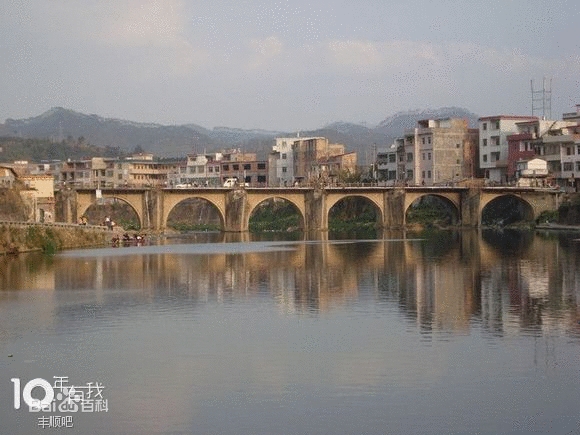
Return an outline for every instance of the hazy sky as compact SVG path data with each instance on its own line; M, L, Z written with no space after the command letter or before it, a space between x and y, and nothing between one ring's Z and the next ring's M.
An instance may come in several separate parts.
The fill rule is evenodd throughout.
M420 1L412 0L271 0L0 0L0 120L37 116L52 107L60 106L80 112L135 121L168 124L196 123L208 128L219 126L295 131L317 128L334 121L364 122L375 124L398 111L453 106L464 107L482 116L502 114L530 115L532 103L530 80L535 79L536 89L541 88L543 76L552 79L552 118L560 118L563 112L571 112L580 101L580 9L576 0Z

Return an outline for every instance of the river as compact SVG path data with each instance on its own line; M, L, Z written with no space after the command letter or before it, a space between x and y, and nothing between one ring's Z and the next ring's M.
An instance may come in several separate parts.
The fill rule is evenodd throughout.
M278 239L203 233L167 239L141 246L65 251L53 256L34 254L0 258L0 434L68 433L99 434L476 434L580 433L580 233L459 231L417 235L387 232L378 239Z

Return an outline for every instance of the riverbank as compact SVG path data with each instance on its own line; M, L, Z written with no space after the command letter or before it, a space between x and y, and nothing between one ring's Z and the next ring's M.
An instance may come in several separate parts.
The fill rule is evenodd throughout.
M7 222L0 222L0 255L7 255L25 252L40 251L50 254L66 249L93 247L103 247L111 244L113 233L102 226L89 226L58 224L50 224Z
M573 231L580 231L580 226L578 225L568 225L553 223L547 223L543 224L539 224L535 226L535 229L542 230L552 230Z

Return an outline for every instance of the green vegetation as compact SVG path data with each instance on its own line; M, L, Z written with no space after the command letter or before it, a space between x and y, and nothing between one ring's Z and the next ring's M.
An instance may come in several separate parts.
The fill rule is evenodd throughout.
M221 231L221 221L217 209L207 201L199 198L190 198L182 201L173 208L170 213L167 220L167 227L180 232Z
M355 230L368 230L376 228L377 219L378 219L376 207L366 199L361 197L348 197L335 204L330 211L328 225L330 231L341 233L351 232Z
M45 254L54 254L57 250L62 249L62 241L59 241L54 231L50 228L42 228L35 226L31 226L27 228L25 239L26 246L30 248L39 247Z
M18 188L14 188L10 189L6 188L0 188L0 202L1 206L0 211L0 220L21 221L26 221L29 214L28 208L22 199Z
M559 212L560 211L557 210L553 211L545 211L541 213L540 214L536 220L536 223L539 224L550 223L554 223L559 221Z
M111 235L108 231L98 231L90 230L80 227L76 228L64 227L55 227L40 225L21 226L15 225L0 225L0 254L5 253L14 253L30 251L41 251L46 254L53 254L60 250L68 248L76 248L88 246L103 246L109 243Z
M407 224L418 224L427 227L435 227L448 226L452 224L452 217L448 208L444 205L442 201L434 200L436 201L422 201L410 207L407 213L406 220Z
M567 201L563 202L560 206L557 213L557 217L556 221L561 224L570 225L580 225L580 194L574 194L569 197ZM537 220L541 223L543 221Z
M297 230L300 225L300 216L294 205L282 200L268 200L259 205L256 210L252 215L250 219L249 226L250 231L254 232L271 231L290 231Z

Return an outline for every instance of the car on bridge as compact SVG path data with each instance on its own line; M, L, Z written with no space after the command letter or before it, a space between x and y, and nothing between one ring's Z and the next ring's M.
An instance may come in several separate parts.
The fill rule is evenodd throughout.
M234 187L240 185L239 181L237 177L230 177L232 178L227 178L224 182L223 187L230 187L228 188ZM243 183L244 187L249 187L249 183Z

